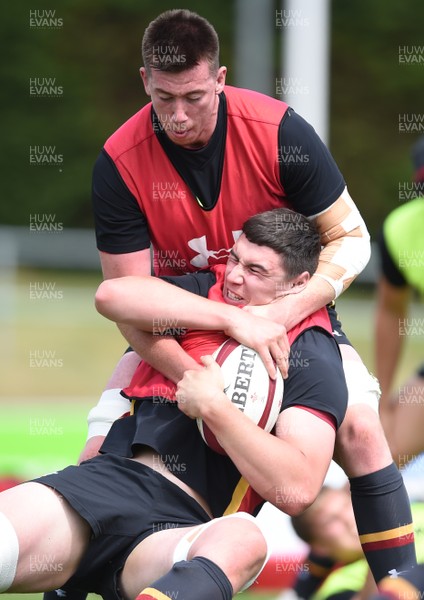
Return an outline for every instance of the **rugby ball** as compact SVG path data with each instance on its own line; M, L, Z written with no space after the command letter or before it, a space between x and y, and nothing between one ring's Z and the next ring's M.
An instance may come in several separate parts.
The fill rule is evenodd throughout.
M230 337L213 354L215 361L220 365L224 379L224 390L230 401L257 425L268 433L272 430L279 416L283 397L284 381L278 368L276 380L270 378L263 362L258 353L252 349L239 343ZM218 442L215 436L202 419L198 418L197 423L201 436L208 446L216 452L225 455L225 451Z

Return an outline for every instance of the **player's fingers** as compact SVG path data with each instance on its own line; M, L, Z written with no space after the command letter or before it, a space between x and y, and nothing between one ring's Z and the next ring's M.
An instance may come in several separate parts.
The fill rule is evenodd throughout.
M286 357L288 358L290 351L290 343L286 331L280 335L280 336L278 340L278 344L280 352Z
M285 380L288 376L289 360L289 352L283 347L277 346L275 353L273 355L278 369L279 369L282 376Z
M275 363L273 358L268 349L265 351L259 351L259 356L261 357L263 364L264 364L269 376L271 379L275 379L277 375L276 370Z
M181 401L180 400L183 394L184 384L183 380L180 380L177 384L175 393L175 397L177 401Z
M209 355L201 356L201 361L205 367L204 374L207 379L205 379L206 384L212 385L213 384L220 388L222 391L224 388L224 380L220 365L216 362L213 356Z
M208 367L215 363L213 356L209 355L203 355L205 356L201 356L200 359L202 363L205 367Z
M222 375L220 367L216 361L215 360L213 356L209 355L206 355L201 357L201 361L210 374L214 377L215 380L221 379Z

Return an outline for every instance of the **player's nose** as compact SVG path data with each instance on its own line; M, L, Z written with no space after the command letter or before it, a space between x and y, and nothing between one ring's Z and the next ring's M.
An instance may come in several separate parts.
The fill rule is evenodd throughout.
M188 120L187 119L187 115L186 108L184 103L180 101L180 102L177 101L174 105L173 115L173 119L175 123L179 123L179 124L183 123Z
M240 285L242 282L243 284L244 276L244 270L243 266L239 263L238 263L233 266L229 272L227 272L227 280L232 283Z

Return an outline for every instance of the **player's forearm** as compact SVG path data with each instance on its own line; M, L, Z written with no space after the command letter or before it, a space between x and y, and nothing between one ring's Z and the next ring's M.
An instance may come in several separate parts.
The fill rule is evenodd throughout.
M100 286L96 294L96 306L99 312L106 317L123 325L155 334L166 333L173 335L175 330L192 329L223 331L228 336L256 350L264 362L271 377L275 377L275 367L273 361L280 360L279 367L282 371L283 377L287 376L287 361L283 358L288 356L289 346L286 331L279 323L249 314L237 307L198 296L159 279L150 277L127 277L105 281ZM182 369L177 369L171 378L173 382ZM137 351L143 352L142 348L136 347Z
M327 244L321 252L319 263L315 276L323 279L329 283L333 289L333 295L331 299L335 299L348 288L353 281L365 267L369 260L371 252L370 241L361 237L357 237L354 235L345 235L342 239Z
M324 279L333 289L333 299L339 296L365 267L369 260L371 254L370 237L365 223L346 188L340 198L327 210L314 217L320 234L323 247L316 276Z
M219 442L243 476L261 497L289 515L299 514L313 501L322 482L318 482L306 456L299 450L287 442L267 433L258 427L236 407L225 399L225 411L214 403L209 405L209 409L204 418L209 427L213 431Z
M192 418L201 418L213 433L219 443L247 481L263 498L288 514L298 514L313 502L322 485L334 452L335 431L331 424L299 407L289 407L279 415L275 428L275 435L266 432L259 427L232 402L224 392L225 383L223 374L218 365L210 356L203 356L204 369L187 372L177 386L176 398L180 410Z
M377 300L375 324L375 361L376 375L379 380L382 392L382 398L383 402L387 399L390 393L393 380L400 357L402 349L404 337L400 334L400 324L401 320L406 318L408 301L408 291L394 288L382 277L379 281L377 291Z
M153 335L130 326L122 324L118 324L119 329L131 346L141 358L176 384L183 377L185 370L200 368L195 360L183 350L179 343L174 338Z
M402 344L402 338L399 334L399 318L394 314L386 310L381 310L376 317L375 365L376 371L376 375L380 384L383 399L387 398L390 392L394 376L401 352Z
M96 308L104 316L116 322L136 327L145 331L158 333L167 329L185 327L194 329L215 330L227 330L232 320L238 318L239 308L212 301L189 292L156 278L149 277L126 277L108 280L101 284L96 294Z
M383 402L387 399L390 393L393 380L402 350L404 338L401 331L401 323L407 316L411 290L407 286L399 287L391 285L383 275L378 282L375 327L375 356L376 374L381 386Z
M287 295L270 304L266 305L265 309L266 313L264 316L285 326L288 331L309 315L331 302L334 297L334 290L326 281L313 275L305 289L298 293Z
M323 307L335 299L345 290L368 263L370 256L370 238L365 224L346 188L342 195L333 205L323 212L310 218L315 221L321 237L322 247L317 270L304 290L295 294L290 294L267 306L265 316L282 324L288 329L290 329L315 311Z

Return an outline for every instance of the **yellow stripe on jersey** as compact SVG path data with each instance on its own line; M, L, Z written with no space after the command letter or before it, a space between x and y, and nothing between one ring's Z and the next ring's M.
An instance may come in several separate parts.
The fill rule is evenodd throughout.
M359 536L361 544L364 544L372 542L388 540L405 536L413 533L413 523L403 526L399 527L388 530L383 531L369 534L364 534Z
M156 589L148 587L148 588L143 589L137 597L138 598L142 599L144 596L154 598L158 600L169 600L169 596Z
M237 512L246 493L249 487L249 483L242 477L241 477L233 493L232 498L230 503L224 512L224 516Z

